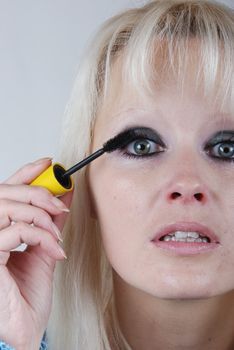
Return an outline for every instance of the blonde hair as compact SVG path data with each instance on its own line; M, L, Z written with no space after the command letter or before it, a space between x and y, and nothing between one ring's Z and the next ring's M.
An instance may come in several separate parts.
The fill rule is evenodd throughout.
M234 15L233 10L216 2L197 0L154 0L139 8L126 10L105 22L91 42L84 55L74 86L70 101L67 106L62 130L60 160L68 168L89 154L95 120L99 106L103 104L108 91L108 84L111 78L111 69L117 57L123 56L122 73L123 78L132 83L140 93L151 93L155 84L162 83L162 77L168 77L167 71L173 72L174 79L182 86L193 55L190 43L195 39L198 39L194 88L202 87L205 95L216 99L222 107L233 108L234 38ZM55 271L53 303L47 330L50 350L70 349L75 350L127 350L131 349L122 335L116 314L112 274L112 269L103 249L98 222L91 216L90 199L85 167L74 175L75 187L71 209L63 231L64 241L63 245L68 257L67 261L57 262Z

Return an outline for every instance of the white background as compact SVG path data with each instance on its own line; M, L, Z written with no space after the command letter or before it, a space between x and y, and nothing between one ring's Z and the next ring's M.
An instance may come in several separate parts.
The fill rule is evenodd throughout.
M56 158L57 146L61 129L61 121L65 107L70 95L80 57L86 44L90 37L104 20L122 9L138 6L147 2L139 0L82 0L0 0L0 120L1 124L0 151L0 182L9 176L24 164L35 160L40 157L51 156ZM222 2L234 7L234 0L223 0Z

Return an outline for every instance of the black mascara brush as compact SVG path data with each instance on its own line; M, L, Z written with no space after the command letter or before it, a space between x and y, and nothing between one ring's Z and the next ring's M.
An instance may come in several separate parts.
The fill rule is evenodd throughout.
M83 160L78 163L67 170L59 163L54 163L49 167L33 181L30 185L46 187L52 194L57 195L61 195L72 190L74 185L71 175L88 164L92 161L100 156L106 152L111 152L116 150L116 149L125 147L128 143L135 139L137 135L135 130L137 129L133 128L122 132L113 138L104 143L102 148L98 150Z

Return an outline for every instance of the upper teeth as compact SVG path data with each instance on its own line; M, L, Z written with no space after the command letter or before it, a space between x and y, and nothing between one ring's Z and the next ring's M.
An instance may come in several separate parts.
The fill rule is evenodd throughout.
M197 232L190 232L178 231L174 231L176 232L172 232L160 238L162 239L159 240L166 241L171 241L188 242L200 242L209 243L210 241L210 239L201 235Z
M174 232L169 233L170 236L174 236L179 239L180 238L185 238L189 237L197 239L195 238L199 238L200 234L197 232L188 232L180 231L176 231Z

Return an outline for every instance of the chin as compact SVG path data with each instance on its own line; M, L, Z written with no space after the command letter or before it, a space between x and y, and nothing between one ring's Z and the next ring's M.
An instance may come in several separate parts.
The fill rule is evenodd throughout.
M197 287L192 289L193 288L189 287L187 289L183 286L184 287L180 289L179 287L173 289L172 287L168 288L163 287L163 290L159 290L151 292L150 294L157 298L171 300L194 300L205 299L213 297L219 294L215 289L212 290L206 287L206 288Z

